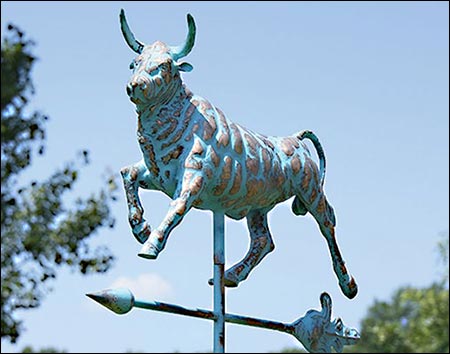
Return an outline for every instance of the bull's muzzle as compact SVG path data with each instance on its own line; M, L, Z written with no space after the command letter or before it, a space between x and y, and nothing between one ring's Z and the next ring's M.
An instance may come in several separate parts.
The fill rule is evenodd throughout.
M144 80L139 79L131 81L127 84L126 91L127 93L130 98L142 98L145 96L145 92L144 92L147 88L147 82Z
M134 92L135 88L138 85L135 83L129 83L126 88L126 91L128 96L132 96Z

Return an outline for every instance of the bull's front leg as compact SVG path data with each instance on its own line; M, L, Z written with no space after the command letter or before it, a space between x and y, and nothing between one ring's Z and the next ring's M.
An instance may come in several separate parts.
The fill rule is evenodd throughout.
M165 246L170 233L182 220L192 206L193 202L197 199L204 185L204 178L200 171L193 172L188 170L184 174L179 191L173 201L171 202L169 210L164 219L157 229L153 230L148 240L146 241L138 255L141 257L148 259L155 259Z
M128 209L128 219L134 236L139 243L144 243L148 238L151 232L150 226L143 217L143 210L138 193L138 188L140 187L146 189L155 189L150 180L150 173L142 160L135 164L122 168L121 173L126 194Z

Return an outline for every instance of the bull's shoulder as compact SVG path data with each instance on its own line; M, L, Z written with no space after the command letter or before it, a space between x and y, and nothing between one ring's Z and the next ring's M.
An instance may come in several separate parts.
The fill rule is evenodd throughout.
M187 132L186 141L191 140L195 136L199 137L202 141L206 142L212 139L217 134L218 126L218 113L213 105L207 100L202 97L193 94L189 101L189 105L186 111L185 118L189 120L189 128Z

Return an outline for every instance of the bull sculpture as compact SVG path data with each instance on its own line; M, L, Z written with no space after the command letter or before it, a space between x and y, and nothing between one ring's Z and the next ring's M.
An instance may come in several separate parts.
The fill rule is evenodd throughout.
M179 60L188 55L193 48L196 30L193 16L187 14L188 34L184 44L180 46L169 46L159 41L147 46L135 38L128 25L122 9L120 15L121 29L128 46L139 55L130 63L132 74L126 88L127 94L135 105L137 114L137 138L144 157L141 161L121 169L128 205L128 216L134 237L143 245L138 255L148 259L155 259L164 248L171 232L181 221L191 208L221 212L233 219L238 220L246 217L250 238L250 247L244 258L225 272L225 286L237 287L274 247L267 220L267 214L277 204L295 196L291 210L297 215L312 214L327 242L335 271L342 291L350 299L358 293L355 279L349 275L335 239L335 217L333 209L327 201L323 188L325 173L325 155L317 136L311 131L305 130L288 137L271 137L253 132L227 119L220 109L214 106L207 100L192 93L183 83L180 73L192 71L193 66ZM144 211L138 195L138 188L162 191L173 200L164 219L153 231L143 217ZM313 160L304 139L311 140L319 156L320 169Z

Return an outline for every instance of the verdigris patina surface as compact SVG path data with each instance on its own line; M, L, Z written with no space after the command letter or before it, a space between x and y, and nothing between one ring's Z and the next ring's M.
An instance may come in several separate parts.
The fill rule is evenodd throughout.
M331 297L325 292L320 295L321 310L308 310L305 315L291 323L285 323L232 314L225 314L225 322L269 329L287 333L292 335L297 338L309 352L316 353L332 353L332 348L337 352L341 353L345 345L351 345L355 344L360 340L360 336L357 330L353 328L345 326L340 318L331 319L332 309L332 304ZM216 317L213 311L201 309L191 309L166 303L144 301L135 299L133 294L129 289L124 288L110 289L99 292L86 295L117 314L125 314L132 310L134 307L172 313L187 316L212 320Z
M267 221L267 214L277 204L295 196L291 210L297 215L311 214L315 218L328 245L334 269L342 291L349 299L357 295L357 284L347 270L335 237L335 214L324 193L325 155L318 138L312 131L304 130L287 137L267 136L253 132L226 118L223 112L207 100L192 93L183 83L180 73L192 71L192 65L179 60L189 54L194 44L196 29L193 16L187 15L188 35L182 46L171 46L159 41L146 45L135 38L128 25L123 10L120 14L121 28L126 41L130 47L137 55L130 65L132 72L126 90L137 111L137 136L143 155L142 160L121 170L129 209L129 220L134 236L143 246L139 253L142 258L155 259L165 246L170 233L181 221L191 208L195 208L220 212L235 220L246 218L251 241L249 249L244 258L225 272L225 286L234 287L247 278L250 273L274 247ZM138 188L162 191L173 200L165 217L156 229L152 230L143 216L144 211L138 196ZM312 159L304 139L311 140L319 157L319 168Z

